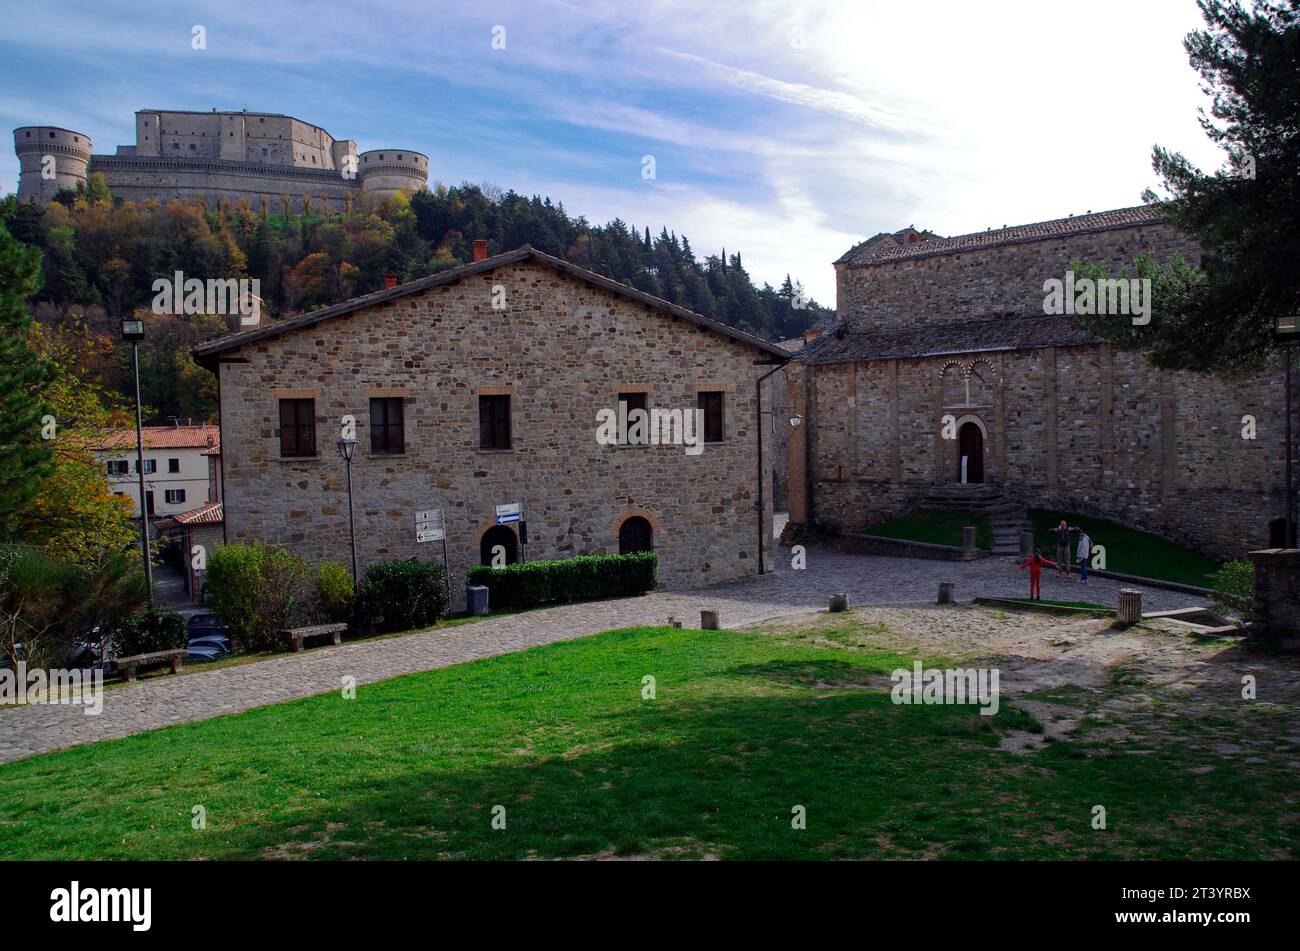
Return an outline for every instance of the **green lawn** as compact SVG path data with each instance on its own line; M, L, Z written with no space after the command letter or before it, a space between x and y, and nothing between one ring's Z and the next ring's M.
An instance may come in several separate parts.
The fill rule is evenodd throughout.
M1293 776L1283 756L1253 766L1180 741L1157 744L1149 755L1123 755L1154 747L1149 737L1054 742L1028 758L1000 750L997 741L1010 731L1041 732L1041 725L1006 702L992 718L972 707L893 705L883 674L913 660L874 648L885 632L846 614L813 630L778 635L667 628L623 630L361 687L354 701L332 694L0 765L0 854L9 859L143 859L284 857L343 858L543 858L614 854L769 859L924 857L1250 858L1293 854L1294 840L1277 811L1293 792ZM1091 809L1100 802L1109 812L1106 832L1091 829ZM807 829L791 829L792 806L807 808ZM496 804L506 807L506 830L490 827ZM207 829L191 828L193 807L206 809ZM656 678L657 699L641 698L645 676Z
M870 526L863 530L863 534L933 544L961 547L963 543L962 528L973 525L977 527L976 548L990 550L993 546L993 534L987 515L933 508L917 508L891 520Z
M1210 588L1220 564L1214 560L1155 535L1133 529L1110 520L1040 509L1031 509L1029 513L1035 535L1035 543L1050 560L1056 556L1055 529L1063 517L1071 527L1081 527L1087 530L1095 545L1105 545L1106 569L1122 573ZM1077 539L1075 534L1071 550L1072 557Z
M1077 601L1060 601L1047 599L1005 598L1001 600L1028 605L1040 605L1097 610L1107 612L1113 612L1115 607L1102 605L1093 602Z

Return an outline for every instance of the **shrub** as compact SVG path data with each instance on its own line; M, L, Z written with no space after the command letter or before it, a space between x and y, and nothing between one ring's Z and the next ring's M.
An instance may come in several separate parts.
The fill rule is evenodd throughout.
M188 632L185 620L180 614L170 611L158 611L150 609L136 613L120 621L111 633L111 656L121 657L185 647L188 642Z
M621 555L587 555L552 561L537 561L498 568L487 566L472 566L467 575L469 583L489 587L489 605L495 609L521 609L549 602L560 602L641 595L657 586L658 556L650 551Z
M335 563L328 562L320 564L317 575L317 595L321 611L327 620L333 622L346 622L352 618L355 593L349 570L343 566Z
M207 576L210 603L235 640L247 651L268 650L280 644L283 630L313 623L320 617L320 612L310 566L302 559L281 547L255 543L251 545L226 545L216 550L209 558Z
M367 567L362 584L362 598L368 626L386 632L406 630L433 624L447 613L450 593L446 572L441 565L416 559L380 561Z
M1251 620L1253 607L1254 585L1254 566L1251 562L1231 561L1222 565L1215 578L1213 593L1217 605L1233 609L1239 613L1243 621Z

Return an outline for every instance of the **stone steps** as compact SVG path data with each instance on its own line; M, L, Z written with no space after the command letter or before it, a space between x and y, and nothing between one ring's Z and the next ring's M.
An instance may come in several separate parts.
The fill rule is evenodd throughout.
M1018 556L1020 532L1032 527L1024 508L1006 497L997 487L984 484L963 485L952 484L932 487L918 504L927 507L948 509L987 517L994 536L993 554Z

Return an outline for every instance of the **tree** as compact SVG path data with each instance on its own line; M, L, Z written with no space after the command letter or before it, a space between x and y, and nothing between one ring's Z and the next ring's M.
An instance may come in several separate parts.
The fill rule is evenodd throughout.
M1167 194L1160 206L1165 219L1199 242L1203 250L1202 277L1175 274L1163 295L1156 284L1152 323L1135 333L1125 318L1095 322L1102 337L1144 351L1149 361L1157 367L1237 373L1260 370L1272 352L1270 332L1275 316L1296 313L1300 300L1300 135L1300 4L1295 0L1259 0L1250 11L1236 2L1202 0L1199 4L1207 28L1189 34L1183 46L1212 99L1210 114L1201 113L1201 125L1208 137L1228 153L1225 167L1211 174L1193 166L1183 155L1156 145L1152 161ZM1143 199L1155 203L1162 197L1148 189Z
M22 515L37 492L40 481L52 472L52 453L49 436L50 408L44 396L54 376L54 368L39 356L29 340L34 322L26 303L41 287L41 253L14 240L0 223L0 539L13 539Z

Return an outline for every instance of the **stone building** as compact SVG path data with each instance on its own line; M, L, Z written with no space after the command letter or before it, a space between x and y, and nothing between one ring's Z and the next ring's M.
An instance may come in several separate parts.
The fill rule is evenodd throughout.
M458 589L468 566L484 563L499 544L510 562L651 548L660 554L660 578L665 585L702 584L757 573L762 543L767 567L772 560L771 452L759 472L756 382L789 356L777 346L525 246L488 259L482 240L468 265L200 346L195 357L219 376L226 540L279 542L313 560L349 561L346 467L335 446L348 417L354 417L358 447L351 467L360 570L375 560L408 556L442 560L441 543L417 543L415 513L443 509L450 569ZM705 437L698 453L686 445L610 445L599 442L599 413L625 402L631 409L701 411ZM521 504L527 544L517 526L496 524L497 505Z
M1244 381L1151 369L1139 356L1097 341L1068 314L1045 314L1045 281L1064 278L1074 260L1103 264L1116 273L1143 251L1196 261L1199 250L1148 207L1137 207L946 238L913 229L874 236L836 261L839 327L807 343L787 369L791 406L809 419L790 439L791 532L814 527L835 532L854 531L901 514L941 485L987 483L1021 504L1109 517L1219 556L1239 556L1248 549L1279 543L1283 522L1284 413L1281 371Z
M91 174L102 173L112 194L129 200L201 198L212 203L218 198L249 199L256 208L262 201L278 210L286 199L293 208L324 203L339 209L362 194L384 197L398 190L415 191L427 186L428 156L406 149L377 149L358 153L354 140L336 140L323 129L290 116L264 113L213 111L142 110L136 113L136 144L118 146L115 154L94 154L90 138L83 133L54 127L31 126L14 129L15 150L20 160L19 199L50 200L62 188L74 188Z

